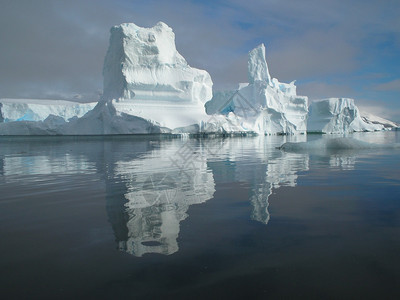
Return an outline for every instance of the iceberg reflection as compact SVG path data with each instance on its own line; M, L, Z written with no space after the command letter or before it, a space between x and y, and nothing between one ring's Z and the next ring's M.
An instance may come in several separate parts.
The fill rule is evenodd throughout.
M356 161L356 157L357 156L348 154L349 155L340 155L336 154L334 155L330 155L329 159L329 163L330 167L334 168L338 168L342 170L354 170Z
M219 159L231 162L228 164L219 164L211 162L209 163L214 173L223 174L227 177L220 179L227 182L232 181L230 172L234 172L234 180L238 182L248 182L251 188L250 190L249 199L253 207L251 218L262 223L267 224L270 218L268 209L269 203L268 199L273 192L275 190L282 186L286 186L295 187L297 183L298 172L309 170L309 155L301 153L288 153L276 150L276 145L283 141L302 141L306 139L306 136L296 135L298 136L280 136L260 137L243 140L244 139L232 139L226 140L220 153ZM217 169L228 166L234 166L232 170L222 171Z
M153 150L141 157L130 161L122 161L116 162L114 170L114 177L121 178L126 187L124 210L126 222L126 234L116 236L120 249L136 256L141 256L147 253L156 253L168 255L177 252L179 248L177 241L180 229L180 222L188 217L187 212L190 205L203 203L213 197L215 190L215 185L212 172L207 169L207 151L195 140L189 140L185 143L181 140L172 140L165 144L161 148ZM190 160L179 154L185 147L190 147L190 151L195 150L191 154Z
M307 171L309 168L309 159L308 155L300 154L285 153L281 156L269 160L266 166L266 175L264 184L259 187L254 187L252 196L250 199L253 206L252 219L267 224L270 218L270 215L268 209L269 203L268 199L273 192L275 190L282 186L286 186L295 187L297 184L298 175L297 173L301 171Z
M3 173L8 176L19 175L39 175L62 174L69 174L82 173L95 172L94 165L93 163L88 162L88 158L82 155L76 156L69 153L55 157L47 155L34 156L21 154L13 156L7 156L4 158Z
M24 185L40 182L47 184L49 180L53 180L52 188L59 189L69 177L93 175L105 184L106 204L106 211L115 236L118 249L139 257L147 253L172 254L179 250L178 239L180 231L180 223L188 217L187 211L191 205L203 203L213 198L218 184L227 184L233 188L238 183L244 183L249 189L248 199L252 207L251 218L264 224L270 222L269 197L282 186L295 187L298 183L299 175L316 165L322 170L325 168L347 170L353 170L359 154L355 151L347 151L321 152L316 154L305 151L289 152L278 150L279 146L286 142L305 142L307 136L284 136L202 139L122 139L117 141L98 139L82 142L64 140L44 143L40 139L25 143L3 143L0 149L0 179L6 183L24 180Z

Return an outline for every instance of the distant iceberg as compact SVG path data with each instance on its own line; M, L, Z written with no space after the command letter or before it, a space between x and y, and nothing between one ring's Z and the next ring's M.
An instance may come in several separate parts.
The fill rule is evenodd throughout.
M71 101L57 100L22 99L0 99L0 122L29 121L43 121L51 115L60 117L66 121L75 117L81 117L96 106L97 102L89 103L79 103Z
M400 127L400 124L372 114L364 111L361 111L361 118L365 123L369 124L382 125L384 130L391 130Z
M379 131L385 128L383 124L369 122L365 122L360 113L358 108L355 104L353 99L347 98L330 98L313 102L310 106L307 127L307 132L315 132L326 133L341 134L354 132L371 131Z

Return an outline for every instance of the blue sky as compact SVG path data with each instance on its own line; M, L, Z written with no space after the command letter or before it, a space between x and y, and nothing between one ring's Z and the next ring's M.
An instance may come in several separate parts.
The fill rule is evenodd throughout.
M166 1L90 0L75 1L41 0L34 1L20 0L14 1L0 0L0 98L9 97L46 98L96 100L102 88L102 66L108 43L110 26L126 22L133 22L140 26L150 27L159 21L163 21L172 27L176 35L177 48L191 66L207 70L211 74L215 89L229 88L240 82L247 82L247 53L261 42L265 43L271 75L284 82L297 80L298 94L309 96L311 100L329 97L354 97L358 106L384 117L400 121L400 20L398 16L400 1L380 1L307 0L299 1L267 0Z

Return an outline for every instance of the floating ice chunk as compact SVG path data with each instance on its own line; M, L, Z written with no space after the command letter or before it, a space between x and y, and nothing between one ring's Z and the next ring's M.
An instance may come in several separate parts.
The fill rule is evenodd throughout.
M335 138L319 139L314 141L294 143L290 142L284 143L279 149L290 152L304 152L316 150L347 150L368 149L391 148L400 148L400 144L378 144L370 143L358 140L351 138L344 138Z

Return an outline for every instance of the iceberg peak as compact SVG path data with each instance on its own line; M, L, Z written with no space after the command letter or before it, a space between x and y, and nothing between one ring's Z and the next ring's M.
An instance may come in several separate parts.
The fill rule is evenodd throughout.
M263 43L258 46L249 52L248 65L248 75L249 83L253 83L257 81L262 81L268 83L266 84L271 84L271 76L270 76L266 59L265 49L265 45Z
M211 101L206 104L206 110L208 114L220 114L226 116L228 124L235 123L239 123L233 129L233 131L250 131L262 134L286 134L305 133L308 108L308 98L304 96L298 96L296 93L296 87L293 80L290 84L280 82L275 78L271 78L266 60L265 49L264 43L260 45L249 52L248 61L248 71L249 83L239 84L238 90L232 91L227 91L215 92ZM227 126L222 129L228 131L232 130L232 128Z

